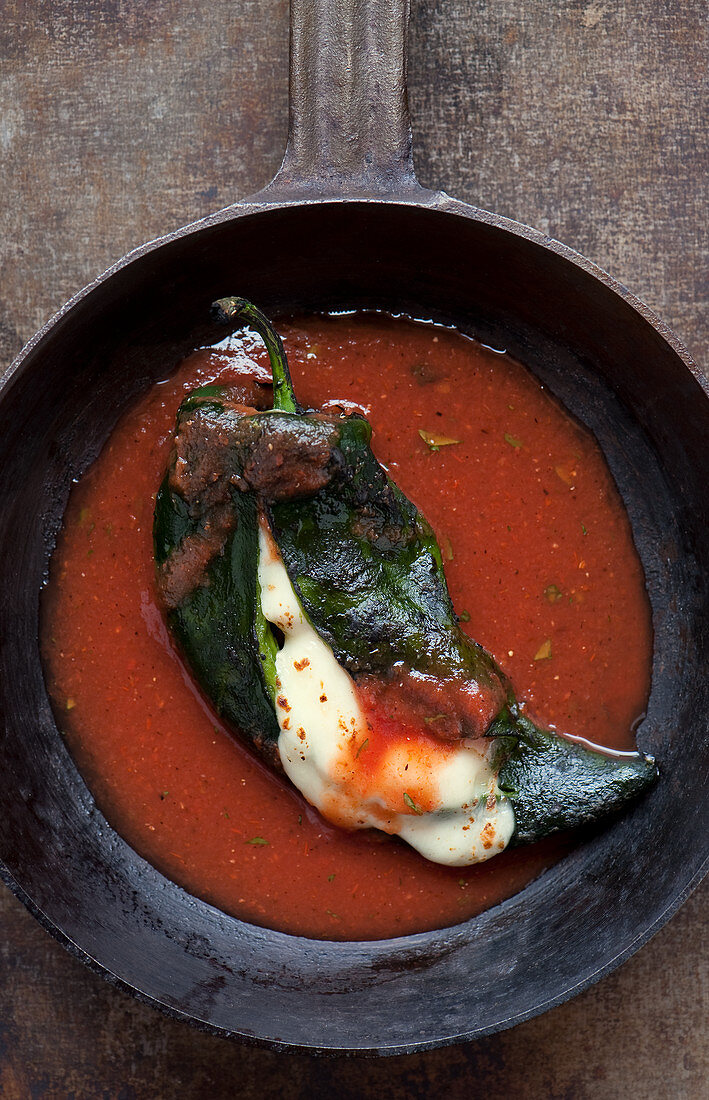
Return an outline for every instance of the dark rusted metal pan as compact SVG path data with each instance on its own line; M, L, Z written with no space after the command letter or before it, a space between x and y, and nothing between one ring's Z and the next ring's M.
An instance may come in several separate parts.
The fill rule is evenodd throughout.
M292 5L291 127L284 167L263 193L135 251L75 297L28 345L4 378L0 399L0 707L2 712L0 850L6 880L46 927L89 965L144 999L215 1031L283 1047L332 1051L401 1053L493 1032L528 1018L578 992L623 961L665 922L700 879L707 862L707 777L709 515L709 402L706 381L674 336L632 295L583 257L532 230L420 187L413 175L405 83L406 2L295 0ZM186 894L137 856L106 823L68 755L48 702L38 648L38 598L71 483L91 463L126 403L204 336L204 317L213 297L243 291L268 311L368 306L447 321L520 358L597 434L626 502L651 595L655 633L652 695L639 740L661 763L662 779L648 797L619 820L592 837L526 890L465 925L376 943L326 943L297 938L244 924Z

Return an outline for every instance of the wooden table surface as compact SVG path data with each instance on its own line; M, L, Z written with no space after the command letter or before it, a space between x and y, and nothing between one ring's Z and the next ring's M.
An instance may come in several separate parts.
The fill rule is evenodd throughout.
M704 0L563 0L412 0L409 87L420 181L542 229L597 261L642 297L678 332L700 363L706 363L709 338L707 299L707 8ZM260 188L277 169L287 133L287 0L235 0L218 6L201 0L2 0L0 26L0 362L9 362L24 342L71 294L130 248ZM706 885L651 942L624 967L572 1002L503 1034L447 1050L378 1061L283 1056L197 1033L116 991L64 953L5 889L0 892L0 1095L8 1098L143 1097L402 1097L447 1096L701 1098L708 1096Z

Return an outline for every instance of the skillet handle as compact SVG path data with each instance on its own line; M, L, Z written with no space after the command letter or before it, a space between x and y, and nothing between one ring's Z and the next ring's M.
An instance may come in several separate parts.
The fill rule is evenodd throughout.
M406 83L407 36L410 0L290 0L290 94L289 133L283 164L272 182L260 193L264 198L349 197L388 195L420 189L413 170L411 130Z

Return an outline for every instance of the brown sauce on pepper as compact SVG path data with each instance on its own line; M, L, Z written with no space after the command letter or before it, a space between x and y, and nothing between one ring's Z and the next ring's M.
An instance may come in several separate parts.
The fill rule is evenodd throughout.
M174 650L157 603L152 548L152 510L169 453L177 407L190 388L211 381L240 385L253 362L262 376L267 357L255 336L231 337L220 350L197 352L125 414L101 454L73 492L53 561L43 612L43 645L48 683L60 724L75 758L111 824L144 856L186 889L239 917L286 931L336 940L379 938L458 923L522 888L565 850L560 840L506 852L478 868L446 868L429 863L398 840L372 833L348 833L326 824L282 778L272 774L225 731L193 683ZM536 720L610 748L633 748L633 728L644 708L649 686L651 631L649 606L626 515L598 445L518 364L446 329L372 316L308 319L281 326L297 393L303 405L360 407L372 422L374 453L433 525L443 554L451 595L466 630L492 652Z

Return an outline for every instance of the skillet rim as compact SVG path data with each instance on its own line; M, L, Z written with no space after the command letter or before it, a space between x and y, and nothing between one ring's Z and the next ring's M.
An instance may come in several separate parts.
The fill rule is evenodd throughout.
M679 357L709 398L709 378L674 331L652 308L603 268L566 244L527 225L457 199L442 191L432 191L416 183L390 195L352 194L321 196L289 189L284 194L271 183L261 191L131 249L69 298L34 334L0 376L0 400L28 356L58 323L68 316L71 310L91 293L127 267L163 246L244 216L302 207L340 206L349 204L367 206L379 205L415 208L460 216L511 234L560 257L599 281L609 290L618 296L646 321Z

